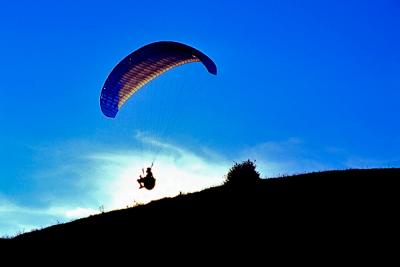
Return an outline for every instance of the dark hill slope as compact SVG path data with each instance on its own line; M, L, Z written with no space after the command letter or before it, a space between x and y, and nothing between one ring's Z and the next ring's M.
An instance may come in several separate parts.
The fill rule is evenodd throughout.
M362 170L328 171L262 180L255 186L246 188L233 188L222 186L207 189L200 192L154 201L148 204L127 209L113 211L23 234L16 237L8 242L24 244L39 244L44 241L55 246L68 243L94 246L126 243L138 248L153 244L168 247L172 239L183 247L204 242L208 244L236 244L239 239L241 244L261 242L261 245L267 242L275 245L292 243L312 242L316 244L330 242L359 242L365 238L378 237L389 237L397 222L398 205L400 196L397 182L400 178L400 169L368 169Z

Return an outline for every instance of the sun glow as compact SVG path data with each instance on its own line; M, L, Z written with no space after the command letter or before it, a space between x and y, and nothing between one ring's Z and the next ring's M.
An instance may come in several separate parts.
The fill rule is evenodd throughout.
M181 149L177 151L175 148L174 153L166 153L157 159L152 170L157 183L153 190L139 189L139 185L136 180L142 172L142 168L145 168L149 166L143 166L143 162L147 162L152 156L150 152L142 151L138 154L136 151L126 152L116 152L112 154L104 155L97 155L94 157L99 164L99 166L103 165L102 172L96 176L101 177L97 186L105 203L106 209L115 209L149 202L149 201L166 197L171 197L183 193L187 193L197 191L209 187L221 184L227 167L202 158L196 155Z

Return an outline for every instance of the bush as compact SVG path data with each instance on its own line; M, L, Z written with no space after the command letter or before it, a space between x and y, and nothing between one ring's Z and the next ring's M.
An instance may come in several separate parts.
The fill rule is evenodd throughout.
M248 160L241 163L235 163L234 165L229 171L226 177L225 184L225 185L234 186L247 187L245 186L253 185L259 181L260 177L260 173L256 171L256 166L255 162Z

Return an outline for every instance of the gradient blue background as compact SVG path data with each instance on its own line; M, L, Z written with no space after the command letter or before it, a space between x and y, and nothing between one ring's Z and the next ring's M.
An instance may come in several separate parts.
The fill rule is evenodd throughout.
M145 131L194 150L201 146L216 152L229 161L246 159L246 152L267 144L267 158L276 162L282 161L301 162L296 168L280 170L289 173L325 169L339 169L355 167L400 167L400 133L399 119L400 75L400 5L398 1L256 1L6 1L1 3L0 16L0 196L22 203L35 203L42 187L29 176L46 167L46 163L38 159L37 148L88 139L97 144L122 146L135 144L130 139L135 130ZM192 45L212 58L218 66L218 76L209 75L201 64L191 64L172 71L145 87L136 99L128 102L114 120L104 117L99 106L100 91L109 72L122 58L143 45L160 40L172 40ZM268 172L268 161L263 175L274 175L273 171ZM318 164L306 166L304 158Z

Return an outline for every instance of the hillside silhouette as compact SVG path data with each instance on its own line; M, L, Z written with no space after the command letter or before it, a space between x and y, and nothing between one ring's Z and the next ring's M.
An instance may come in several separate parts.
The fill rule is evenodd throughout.
M86 246L105 246L115 244L127 244L134 249L149 246L168 247L172 239L179 243L180 248L204 242L212 246L225 246L240 243L245 246L259 242L276 246L289 246L300 245L306 241L318 246L333 242L340 242L342 246L354 242L361 243L371 238L388 237L390 232L397 227L397 208L400 196L397 181L400 177L400 168L386 169L357 169L309 173L277 178L263 179L249 187L231 187L223 185L188 194L182 194L172 198L165 198L131 208L112 211L22 234L8 240L1 240L3 244L26 244L33 245L46 243L55 246L70 244Z

